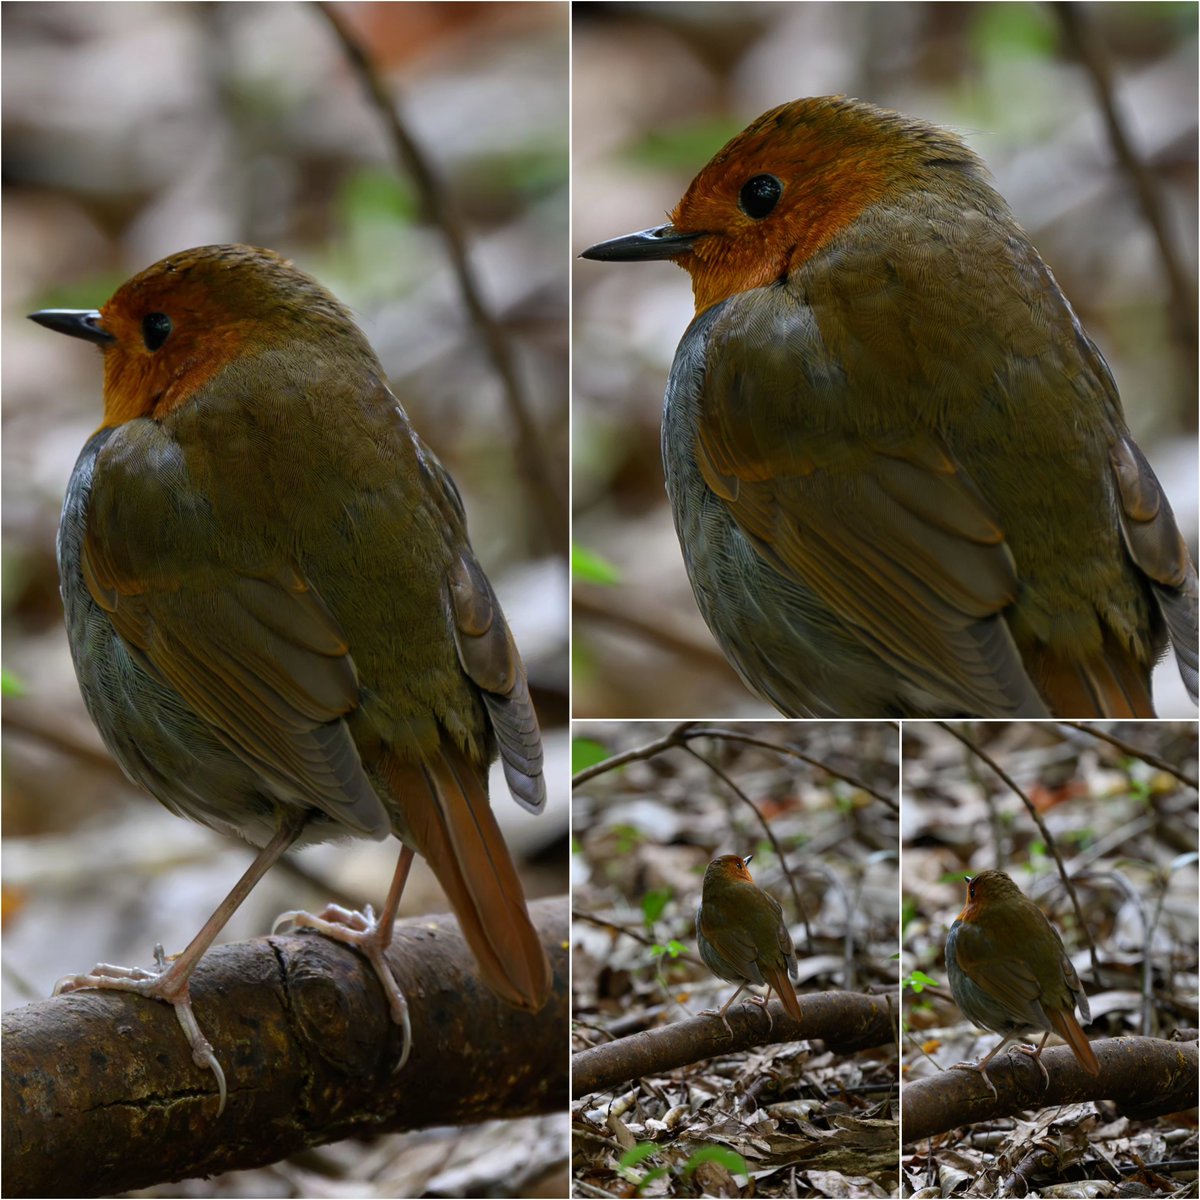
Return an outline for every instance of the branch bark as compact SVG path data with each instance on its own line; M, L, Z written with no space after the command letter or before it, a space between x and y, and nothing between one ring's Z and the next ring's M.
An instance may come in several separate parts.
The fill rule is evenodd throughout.
M572 1094L575 1098L616 1087L632 1079L677 1068L720 1054L741 1052L761 1044L820 1039L830 1050L849 1052L896 1042L895 1013L887 997L843 991L799 996L803 1021L794 1021L776 999L769 1004L773 1025L765 1037L767 1019L755 1005L735 1005L727 1015L733 1034L732 1041L718 1017L710 1015L693 1017L575 1053L572 1062Z
M3 1192L9 1196L85 1196L123 1192L185 1177L263 1165L303 1149L350 1136L565 1110L567 1105L568 901L562 896L529 906L554 970L554 991L540 1014L521 1013L499 1000L483 985L453 915L398 922L389 958L410 1005L414 1044L408 1065L396 1075L401 1040L373 970L356 952L310 932L219 946L205 956L191 982L195 1013L225 1070L229 1087L228 1108L218 1120L214 1076L194 1063L171 1008L125 992L83 991L32 1004L4 1015L2 1048Z
M1101 1074L1097 1079L1084 1072L1066 1045L1045 1051L1042 1057L1050 1077L1046 1086L1039 1069L1027 1056L1010 1051L989 1066L988 1073L998 1093L995 1099L977 1073L951 1069L906 1085L902 1093L901 1118L902 1137L905 1144L941 1134L959 1126L1006 1116L1023 1109L1039 1109L1091 1100L1114 1099L1122 1115L1141 1120L1195 1106L1200 1057L1196 1041L1176 1042L1144 1037L1092 1040L1091 1044L1101 1064Z

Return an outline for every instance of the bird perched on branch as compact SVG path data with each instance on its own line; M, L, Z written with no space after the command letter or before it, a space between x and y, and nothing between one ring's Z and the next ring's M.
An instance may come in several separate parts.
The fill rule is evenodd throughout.
M57 550L69 640L84 700L107 746L130 777L172 810L260 848L252 866L184 953L157 971L103 966L59 982L59 991L96 986L134 991L173 1004L198 1063L215 1071L223 1109L226 1085L218 1059L193 1016L188 983L195 965L255 883L289 847L349 836L401 839L400 861L380 918L331 907L319 916L291 912L286 917L356 946L371 960L403 1032L402 1066L412 1044L407 1002L384 957L413 854L425 857L448 895L487 987L515 1007L537 1011L552 986L548 962L526 908L521 885L488 802L488 765L499 753L512 796L533 813L545 805L541 742L521 660L491 585L471 550L461 500L451 478L414 431L368 342L345 308L317 282L269 250L218 244L175 253L125 283L100 311L47 310L32 315L40 325L97 344L104 359L104 418L74 467L63 508Z
M1100 1075L1100 1065L1074 1013L1077 1006L1084 1025L1092 1019L1087 997L1058 934L1038 906L1026 897L1006 873L989 869L967 880L968 901L951 927L945 947L945 959L951 991L962 1012L981 1027L1002 1035L1002 1040L977 1064L955 1064L979 1071L994 1096L997 1090L985 1071L988 1063L1009 1042L1029 1031L1044 1031L1038 1048L1020 1047L1031 1056L1049 1081L1041 1055L1050 1032L1057 1033L1069 1046L1083 1069L1093 1076Z
M1163 490L1127 428L1113 376L1047 268L993 186L981 161L956 134L845 96L795 100L767 112L726 145L697 176L665 224L593 246L582 257L610 261L672 260L691 274L696 313L678 348L666 391L662 439L667 489L696 602L720 646L750 688L789 716L1153 717L1150 670L1170 641L1193 702L1197 683L1197 587L1195 570Z
M704 1010L719 1017L733 1037L726 1013L736 998L749 985L767 986L767 997L750 996L749 1000L762 1006L770 1025L774 1025L767 1005L771 989L775 991L789 1015L800 1022L801 1010L791 979L799 975L794 946L779 901L756 885L746 867L752 856L724 855L713 860L706 869L695 919L698 948L703 962L720 978L741 985L719 1010Z

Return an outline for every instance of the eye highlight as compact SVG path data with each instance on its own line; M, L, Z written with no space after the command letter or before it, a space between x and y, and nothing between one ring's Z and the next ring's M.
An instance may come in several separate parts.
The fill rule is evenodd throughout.
M739 194L739 206L746 215L756 220L766 217L776 206L782 194L783 186L780 180L773 175L764 174L751 177L743 186Z
M170 318L165 313L155 312L146 315L142 321L142 336L147 350L153 352L160 348L170 335L173 329L173 324Z

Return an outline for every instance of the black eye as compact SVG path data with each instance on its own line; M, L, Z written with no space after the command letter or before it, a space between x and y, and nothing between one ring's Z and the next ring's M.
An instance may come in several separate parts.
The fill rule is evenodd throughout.
M153 352L160 348L174 329L170 318L165 313L155 312L144 316L142 323L142 329L144 344L149 351Z
M739 203L743 212L753 219L759 220L767 216L775 207L782 193L783 185L776 177L768 174L753 176L743 186L739 194Z

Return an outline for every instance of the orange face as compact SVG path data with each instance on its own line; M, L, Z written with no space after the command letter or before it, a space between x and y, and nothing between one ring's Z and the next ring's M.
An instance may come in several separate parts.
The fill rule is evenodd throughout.
M105 426L116 426L141 416L159 419L178 407L224 367L242 355L298 337L312 343L324 330L354 337L370 353L350 314L320 285L273 252L245 246L206 246L184 251L162 260L125 283L101 309L97 326L114 339L105 344Z
M706 873L723 878L730 881L754 882L746 866L751 856L744 858L734 855L725 855L715 859L709 864Z
M990 903L1000 902L1015 894L1020 895L1020 891L1016 884L1003 872L996 870L987 870L967 879L967 901L958 918L966 923L976 919L980 910Z
M904 190L928 173L925 161L977 163L971 152L952 134L908 121L897 114L841 96L798 99L767 112L724 147L697 176L671 215L671 225L679 234L696 235L688 250L676 259L692 274L697 313L739 292L769 285L812 257L857 220L865 208L890 194Z

